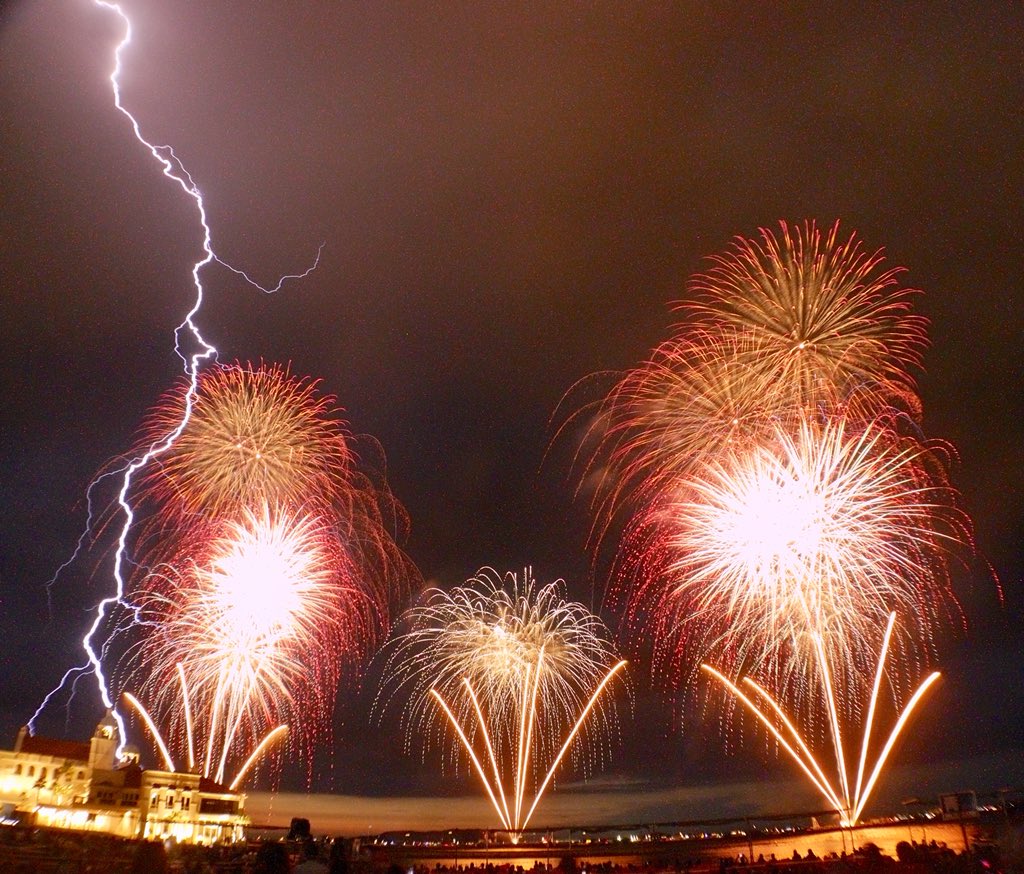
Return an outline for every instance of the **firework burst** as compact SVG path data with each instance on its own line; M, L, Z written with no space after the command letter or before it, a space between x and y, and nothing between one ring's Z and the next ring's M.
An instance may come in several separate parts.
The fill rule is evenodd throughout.
M179 520L197 515L214 518L236 515L243 509L263 504L290 507L332 503L349 479L353 461L344 424L334 416L334 398L317 393L317 382L293 377L284 367L234 364L213 366L199 375L197 391L189 420L179 437L148 469L138 485L143 493L160 501L162 518ZM145 423L141 442L144 447L162 440L181 420L186 384L171 390Z
M177 758L219 780L242 753L251 753L236 781L271 743L281 739L287 722L290 742L305 753L328 731L342 668L357 667L386 636L394 609L403 599L416 572L394 539L406 530L406 516L382 481L355 467L344 424L333 416L332 399L317 395L315 382L294 378L284 368L233 365L203 373L189 423L141 481L140 495L152 511L135 542L138 572L111 629L105 654L116 659L119 686L139 691L131 700L162 748L168 736ZM151 440L175 419L176 391L150 416L144 441ZM132 644L117 659L112 643L130 628Z
M596 409L585 467L587 487L594 478L595 546L623 526L610 594L612 604L625 610L626 628L653 645L656 669L692 691L701 661L738 702L751 711L847 821L854 823L909 712L937 675L929 676L914 694L866 781L864 772L877 699L884 675L899 700L934 654L934 630L961 614L949 582L948 558L970 544L970 526L948 481L943 448L920 437L920 405L912 375L926 342L925 320L910 313L912 291L899 285L898 270L885 269L879 253L867 254L853 234L841 241L837 223L824 236L812 222L793 228L782 222L780 235L762 228L760 240L738 239L707 273L690 283L696 300L679 308L686 318L676 336L656 349L649 361L627 374ZM831 735L838 775L830 782L780 701L815 731ZM858 776L852 781L845 764L843 726L859 721L865 728ZM909 622L894 638L894 610ZM753 673L766 678L766 684L730 679Z
M864 673L864 653L877 651L879 629L892 609L914 618L913 633L902 637L902 642L929 641L933 627L957 613L946 571L946 558L967 536L967 524L947 484L931 475L932 456L922 447L903 448L890 431L877 425L856 433L843 419L803 419L793 431L779 425L770 441L721 452L697 471L681 479L638 521L625 557L624 578L643 581L626 587L626 598L634 623L655 613L658 651L670 663L685 664L714 652L730 672L770 670L778 683L808 652L808 633L818 634L830 651L830 660L853 690Z
M812 222L793 229L782 222L780 237L765 229L760 242L738 238L731 251L714 259L714 268L690 282L695 301L679 306L684 318L678 334L657 347L647 362L625 374L602 401L585 409L595 413L586 434L593 451L585 455L584 483L593 484L596 542L600 542L618 517L656 501L669 482L740 444L770 439L775 425L807 415L839 416L858 425L888 419L894 427L915 430L921 407L910 371L918 366L926 340L924 319L909 313L910 290L898 285L899 269L883 270L880 254L866 255L854 235L840 242L838 222L824 237Z
M750 344L733 337L721 342L705 333L661 344L646 365L628 372L597 408L593 426L587 430L597 438L591 463L602 471L595 489L596 533L603 534L621 509L652 500L671 483L723 449L748 444L770 428L774 411L769 405L775 381L761 369L748 367Z
M782 405L806 407L837 395L854 393L865 414L871 417L896 402L919 415L920 406L908 368L920 366L920 353L926 343L925 320L909 313L911 290L899 286L899 269L882 270L881 254L868 255L853 234L842 243L837 222L824 237L813 223L792 229L782 221L780 237L763 228L760 241L738 238L730 252L713 258L716 266L691 284L701 302L683 307L689 316L715 336L735 334L748 338L754 346L744 357L747 365L775 376L775 393Z
M310 740L328 723L343 661L358 662L380 623L374 597L362 589L334 529L317 517L264 506L259 512L246 511L240 520L227 522L186 547L178 561L148 575L136 599L145 634L125 662L128 678L145 677L139 693L179 747L175 752L207 775L221 781L236 750L251 750L279 723L291 723Z
M404 712L408 731L418 730L425 738L449 736L447 729L455 731L454 758L466 753L504 827L516 836L525 829L540 799L567 753L579 763L602 755L598 737L606 737L614 721L614 707L601 693L625 663L615 661L601 621L582 605L562 600L557 583L538 588L527 570L521 584L514 574L501 576L488 569L450 593L432 590L425 605L406 614L410 630L394 640L386 669L393 694L406 690L411 693ZM526 795L532 786L532 802Z

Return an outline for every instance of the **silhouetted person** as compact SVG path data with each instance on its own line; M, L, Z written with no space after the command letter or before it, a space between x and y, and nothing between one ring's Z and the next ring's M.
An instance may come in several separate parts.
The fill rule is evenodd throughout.
M131 874L163 874L168 871L167 857L165 847L161 842L146 841L138 844L134 854L131 869Z
M311 839L307 839L302 846L301 861L294 867L294 874L327 874L328 868L326 864L319 859L319 849L315 841Z
M287 836L287 840L305 841L311 838L311 829L310 822L307 818L293 817L291 821L289 832Z
M329 874L348 874L349 869L347 847L344 840L340 839L336 839L331 846L328 865Z
M287 851L281 843L264 843L260 847L256 855L252 874L287 874L291 870Z

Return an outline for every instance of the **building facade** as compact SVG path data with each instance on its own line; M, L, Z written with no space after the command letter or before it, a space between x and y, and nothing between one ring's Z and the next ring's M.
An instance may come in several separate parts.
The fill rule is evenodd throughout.
M138 754L127 750L118 760L119 735L116 722L109 712L98 725L88 744L30 735L25 727L19 731L13 750L0 750L0 822L30 822L34 825L103 832L124 837L208 844L242 841L248 820L244 813L244 796L197 774L140 768Z

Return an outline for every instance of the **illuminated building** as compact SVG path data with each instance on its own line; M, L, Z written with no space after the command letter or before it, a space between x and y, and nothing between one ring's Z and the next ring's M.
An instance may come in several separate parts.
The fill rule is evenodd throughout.
M195 773L142 769L137 754L128 747L117 760L118 732L116 723L109 713L100 722L88 743L33 736L23 727L19 732L13 750L0 750L0 819L5 823L23 822L41 826L102 832L128 838L163 839L202 844L229 843L242 840L248 820L244 813L244 796Z

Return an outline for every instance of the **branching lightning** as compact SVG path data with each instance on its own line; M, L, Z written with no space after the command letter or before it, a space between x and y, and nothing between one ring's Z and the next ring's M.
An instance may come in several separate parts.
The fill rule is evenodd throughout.
M212 244L212 234L202 194L189 172L169 145L155 145L144 137L139 121L122 103L120 78L123 67L122 57L132 38L131 22L119 4L100 0L92 0L96 5L117 16L123 25L123 36L114 50L114 66L109 78L115 108L126 117L136 138L161 166L163 175L174 182L194 202L202 232L202 257L195 262L191 271L195 294L192 306L174 332L174 350L182 361L188 381L180 420L176 426L121 468L106 472L91 483L87 492L88 514L85 530L71 558L61 566L51 583L77 556L92 525L92 492L99 481L107 477L121 477L116 503L123 520L117 537L113 568L114 592L95 607L95 617L82 642L88 663L68 669L56 688L46 696L28 723L30 729L56 693L71 681L73 697L77 679L91 672L95 677L103 704L113 713L118 725L121 746L125 744L126 732L122 716L117 711L102 664L102 654L105 643L97 650L96 637L113 607L120 606L133 613L135 609L126 599L124 570L128 537L135 520L133 509L128 497L136 474L173 445L188 423L197 392L199 372L203 365L216 357L217 350L204 339L195 320L203 304L204 292L201 273L212 261L218 263L263 293L272 294L281 289L285 282L307 276L318 267L323 244L319 248L312 265L300 273L282 276L274 287L266 287L255 281L244 271L226 262L216 254ZM197 346L197 351L186 352L182 341L189 335Z

